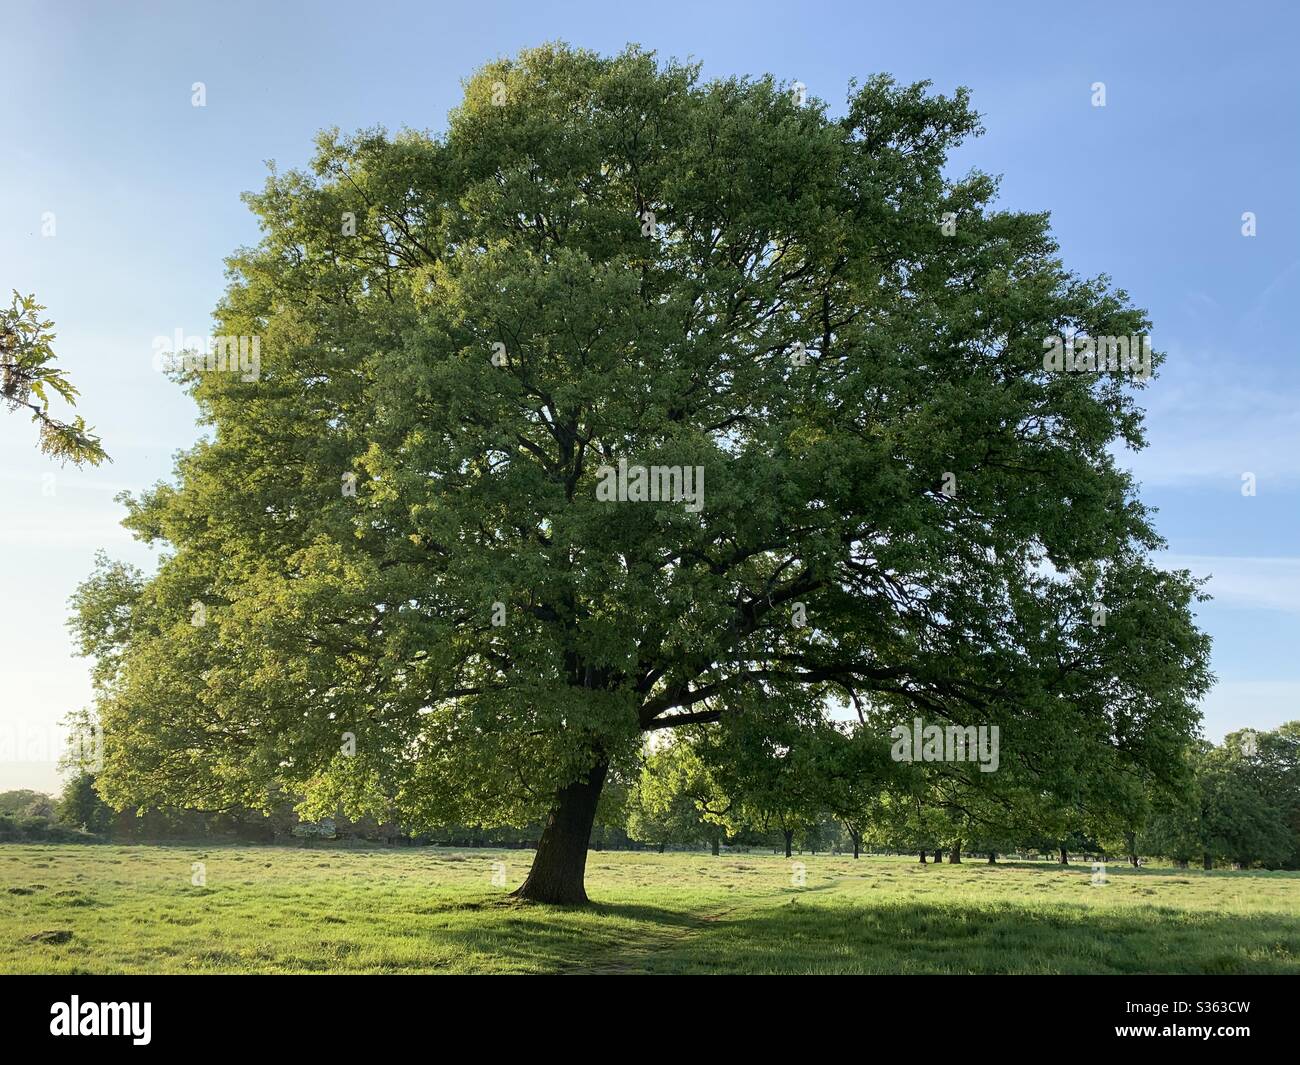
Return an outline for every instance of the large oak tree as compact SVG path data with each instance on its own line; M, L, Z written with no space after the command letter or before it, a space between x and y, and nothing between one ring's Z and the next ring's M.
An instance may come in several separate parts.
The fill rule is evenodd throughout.
M609 767L630 766L647 732L689 724L737 734L718 745L742 758L780 757L792 728L815 728L832 704L1001 728L1003 758L1051 788L1097 760L1156 774L1178 763L1206 682L1206 640L1191 623L1194 583L1147 562L1159 541L1115 453L1143 443L1134 383L1120 373L1049 372L1042 363L1048 336L1143 334L1149 325L1123 293L1065 271L1043 215L995 211L991 177L947 174L948 153L979 126L966 98L878 77L852 87L842 116L768 78L703 82L697 69L631 49L613 58L550 45L479 70L442 134L323 136L310 171L275 174L249 202L265 229L261 243L232 257L219 332L261 338L261 376L182 370L212 434L179 459L174 480L130 501L129 527L166 550L149 580L106 562L81 590L76 621L84 651L98 655L106 761L98 786L115 803L253 804L271 794L303 794L311 809L399 809L418 821L546 823L522 897L553 902L584 902L585 848ZM599 499L600 470L620 464L704 468L703 505Z

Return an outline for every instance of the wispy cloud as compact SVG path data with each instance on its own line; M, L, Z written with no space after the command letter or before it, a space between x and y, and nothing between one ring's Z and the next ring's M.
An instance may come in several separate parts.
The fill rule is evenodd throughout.
M1166 568L1187 569L1197 576L1210 578L1206 589L1219 605L1300 613L1300 557L1249 557L1185 555L1162 553L1157 556L1158 563Z
M1229 319L1210 296L1195 292L1188 295L1189 317L1204 322L1206 332L1191 339L1154 340L1167 357L1155 381L1141 395L1139 401L1147 413L1148 447L1138 454L1123 452L1119 459L1147 485L1165 485L1224 479L1239 481L1242 473L1252 472L1261 480L1300 481L1300 373L1291 359L1278 359L1280 353L1259 322L1284 290L1294 290L1295 263L1272 283L1247 314Z

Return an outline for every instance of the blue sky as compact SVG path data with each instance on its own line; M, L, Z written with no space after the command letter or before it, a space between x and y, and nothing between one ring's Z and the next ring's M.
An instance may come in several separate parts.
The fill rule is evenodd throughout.
M152 556L119 529L115 492L139 489L169 474L172 454L195 440L194 406L152 367L153 337L205 333L223 285L223 257L258 234L238 194L261 186L269 158L284 168L305 163L319 127L441 128L465 77L485 61L555 38L610 53L632 40L666 55L702 60L706 76L769 72L804 84L838 111L850 78L886 70L902 80L930 79L943 92L966 84L988 130L952 162L1003 175L1001 206L1050 212L1066 263L1081 274L1107 273L1152 314L1154 346L1170 355L1162 375L1147 389L1150 449L1131 458L1176 563L1214 576L1200 622L1214 635L1218 685L1205 704L1207 736L1300 718L1300 360L1286 311L1300 296L1300 77L1293 54L1300 18L1292 4L1002 4L982 11L970 3L574 4L259 3L4 3L5 64L0 65L0 289L36 293L58 325L60 360L83 392L80 410L101 433L116 462L91 472L57 467L35 451L35 429L19 414L0 419L0 788L58 786L53 766L62 714L90 701L86 663L71 656L65 602L100 547L149 567ZM191 107L192 83L205 82L207 106ZM1257 236L1240 234L1244 211L1256 214ZM1105 83L1106 107L1092 106L1092 83ZM1241 495L1244 472L1257 475L1257 495ZM54 236L41 234L46 212L54 212Z

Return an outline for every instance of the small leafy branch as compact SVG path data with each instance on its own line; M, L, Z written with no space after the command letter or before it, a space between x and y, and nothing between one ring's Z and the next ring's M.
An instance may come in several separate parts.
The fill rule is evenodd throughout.
M66 463L97 465L109 459L98 438L86 425L82 416L77 416L70 422L59 420L49 413L51 391L56 393L71 406L75 406L78 390L54 363L52 321L41 319L44 309L32 296L23 296L14 290L11 306L0 309L0 399L10 411L27 408L40 427L40 450Z

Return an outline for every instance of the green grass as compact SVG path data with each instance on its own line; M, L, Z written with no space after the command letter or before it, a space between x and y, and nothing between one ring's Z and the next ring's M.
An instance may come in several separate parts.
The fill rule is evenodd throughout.
M1089 867L1023 863L923 866L908 858L804 856L806 884L793 886L790 861L768 854L591 853L586 883L596 905L584 910L515 903L491 882L493 860L504 861L510 888L524 876L529 851L416 849L378 850L234 846L76 846L0 845L0 973L288 972L703 973L1300 973L1300 874L1108 867L1108 884L1093 887ZM191 884L191 862L206 865L206 886Z

